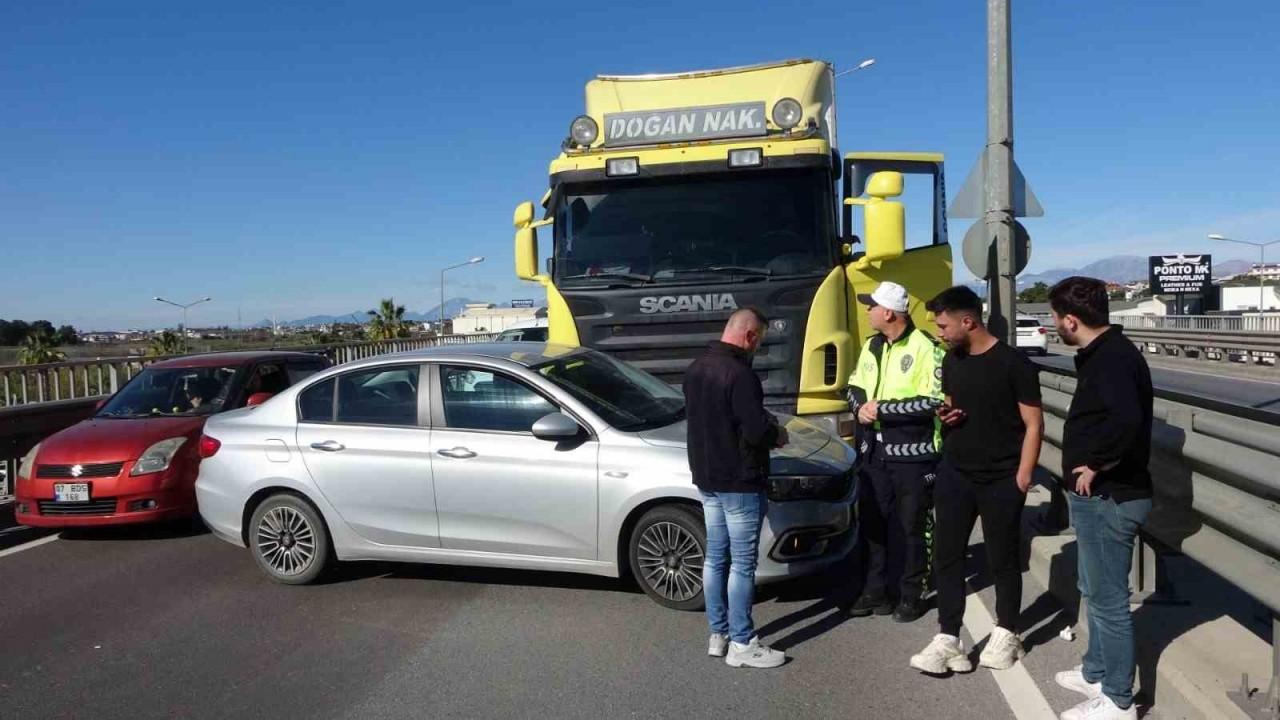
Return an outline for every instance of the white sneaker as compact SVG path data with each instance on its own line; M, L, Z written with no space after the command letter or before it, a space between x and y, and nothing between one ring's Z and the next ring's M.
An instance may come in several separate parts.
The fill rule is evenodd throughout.
M1089 699L1060 714L1060 720L1138 720L1136 702L1126 709L1119 708L1111 699L1104 695L1100 695L1097 697Z
M1025 653L1018 635L1006 629L997 626L993 630L984 649L979 658L979 664L984 667L1000 670L1007 669L1013 666Z
M929 645L920 653L911 657L910 666L922 672L938 675L944 674L949 670L953 672L970 672L973 668L961 640L955 636L943 634L937 634Z
M714 633L710 635L708 649L708 655L717 658L726 656L730 640L727 634Z
M785 653L760 644L758 637L753 637L748 644L742 644L735 642L730 642L725 661L730 667L774 668L782 665L786 659Z
M1084 679L1081 666L1077 666L1071 670L1056 673L1055 682L1062 688L1085 695L1089 700L1102 695L1102 687L1101 682L1091 683Z

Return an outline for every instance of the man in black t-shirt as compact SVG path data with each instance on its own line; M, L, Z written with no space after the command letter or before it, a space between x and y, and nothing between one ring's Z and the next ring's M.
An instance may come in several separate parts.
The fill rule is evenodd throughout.
M1017 626L1021 600L1020 517L1038 459L1043 427L1037 369L1025 356L990 333L983 323L981 301L972 290L960 285L944 291L926 305L935 317L940 338L951 347L942 364L942 389L946 400L938 412L944 426L943 451L934 488L935 509L934 552L940 632L925 650L910 659L911 666L926 673L967 672L973 668L959 636L966 599L964 557L976 519L981 518L984 546L996 590L997 623L980 658L980 665L995 669L1011 668L1023 654Z

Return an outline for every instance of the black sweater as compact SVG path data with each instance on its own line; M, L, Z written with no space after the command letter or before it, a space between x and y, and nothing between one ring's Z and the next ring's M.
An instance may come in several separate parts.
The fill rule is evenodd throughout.
M1064 428L1063 459L1063 481L1068 491L1075 491L1074 467L1086 466L1099 472L1091 488L1091 495L1109 496L1120 502L1152 496L1152 481L1148 466L1152 431L1153 391L1149 369L1144 358L1118 326L1113 326L1076 354L1077 386Z
M763 492L768 474L769 452L776 444L778 436L777 420L763 408L762 384L752 369L749 355L738 347L717 341L711 344L705 353L691 364L684 377L683 390L686 400L688 457L694 484L702 490L710 492Z

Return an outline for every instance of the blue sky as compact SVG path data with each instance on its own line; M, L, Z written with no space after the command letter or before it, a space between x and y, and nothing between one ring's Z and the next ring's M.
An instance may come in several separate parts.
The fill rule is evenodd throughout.
M176 299L215 296L192 315L192 324L245 322L365 309L388 294L417 311L437 304L439 267L481 253L487 262L449 273L448 294L503 301L540 295L539 288L513 279L510 212L520 200L537 199L546 187L546 166L582 105L582 84L594 74L697 69L803 56L827 59L846 67L873 55L879 64L840 81L841 149L938 149L948 155L949 187L956 191L981 149L985 132L985 3L980 0L773 5L733 2L615 4L473 3L130 3L5 3L0 18L0 317L45 318L84 329L172 324L176 311L149 300L156 293ZM1079 265L1107 255L1213 251L1217 258L1252 257L1246 248L1204 241L1208 231L1268 241L1280 236L1280 82L1280 2L1014 2L1016 158L1048 212L1026 223L1033 237L1032 270ZM952 220L956 243L972 221Z

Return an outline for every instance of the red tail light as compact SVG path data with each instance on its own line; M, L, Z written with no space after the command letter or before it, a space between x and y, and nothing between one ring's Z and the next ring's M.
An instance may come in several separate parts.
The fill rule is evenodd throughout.
M202 435L199 444L199 454L201 458L207 458L211 457L217 453L221 446L221 442L215 438L207 435Z
M1044 335L1048 334L1047 333L1047 329L1043 327L1039 327L1038 330L1039 334Z

